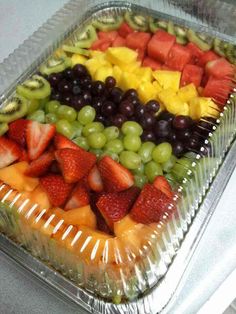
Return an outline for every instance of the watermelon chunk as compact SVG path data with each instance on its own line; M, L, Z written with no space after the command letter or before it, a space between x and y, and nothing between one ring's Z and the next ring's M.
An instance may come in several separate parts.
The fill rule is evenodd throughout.
M210 76L211 75L215 77L216 78L232 78L232 77L235 72L235 71L232 65L224 58L220 58L212 61L210 61L206 64L205 69L206 73Z
M157 70L161 69L161 63L160 63L157 61L149 57L145 57L142 64L143 67L149 67L153 70Z
M189 42L186 46L186 48L190 51L191 55L191 58L190 63L193 64L198 64L200 58L204 55L204 51L201 50L198 46L193 43Z
M126 38L126 46L129 48L136 50L136 49L141 50L146 50L147 45L149 41L151 38L151 34L146 32L131 32Z
M166 60L170 51L176 40L176 37L162 30L158 30L152 37L148 44L148 56L160 62L165 63Z
M113 40L112 47L124 47L126 45L126 41L125 38L122 37L118 35L114 41Z
M118 31L118 33L121 37L126 38L129 34L134 32L134 29L131 28L128 24L129 23L123 22L119 28Z
M90 48L92 50L96 50L105 51L110 47L112 43L111 40L107 39L98 39L94 42L93 43Z
M185 65L190 62L191 56L191 55L188 49L185 47L179 44L174 44L170 50L170 51L166 60L165 64L173 70L182 71Z
M225 79L219 79L212 76L210 76L207 82L202 94L206 97L210 97L221 107L223 107L225 104L228 98L230 93L232 90L232 84L231 80Z
M118 32L116 31L106 31L108 32L99 31L98 33L98 37L99 39L103 39L110 40L111 42L115 42L114 41L117 37L118 36Z
M181 82L180 85L183 86L193 83L196 87L200 86L203 74L203 70L201 67L194 65L190 64L186 64L183 70L181 78Z
M200 58L197 64L198 65L204 67L206 64L207 63L210 61L212 61L220 58L217 54L210 50L211 51L204 52L204 53Z

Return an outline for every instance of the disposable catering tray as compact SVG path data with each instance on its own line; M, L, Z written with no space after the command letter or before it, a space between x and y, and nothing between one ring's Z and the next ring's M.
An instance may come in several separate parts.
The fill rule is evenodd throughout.
M232 93L216 121L210 122L211 132L199 151L193 151L185 156L189 161L184 178L181 183L173 181L172 185L175 190L175 195L170 205L176 204L177 210L169 217L164 215L160 223L147 226L139 226L124 238L101 239L97 241L83 229L78 229L71 225L67 225L54 214L48 217L45 210L41 209L5 183L0 181L0 237L1 249L14 260L85 309L94 313L156 313L168 311L168 307L179 285L194 251L210 219L236 164L235 154L236 150L236 107L234 83L232 80ZM86 24L102 16L111 16L123 14L126 10L176 23L184 27L189 27L197 31L233 44L235 43L236 25L232 23L235 7L229 3L214 1L96 1L72 0L59 11L5 60L0 66L0 98L2 107L13 93L18 84L37 72L39 66L64 42L73 44L80 29ZM140 247L136 248L132 240L140 238Z

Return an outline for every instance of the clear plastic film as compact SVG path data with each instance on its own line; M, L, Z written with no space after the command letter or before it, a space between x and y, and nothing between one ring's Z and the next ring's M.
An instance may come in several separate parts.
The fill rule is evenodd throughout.
M160 307L153 306L152 293L161 282L163 286L163 279L179 249L199 210L200 205L207 193L235 137L235 110L234 81L230 81L230 87L232 93L222 111L211 107L194 132L201 145L198 149L191 149L175 166L169 179L175 193L159 223L149 225L137 224L131 225L129 230L118 237L103 234L92 230L87 227L66 224L53 209L45 209L31 202L24 193L15 190L3 182L0 182L0 229L9 237L28 250L34 256L42 260L68 278L79 288L74 295L79 301L86 296L89 305L98 313L137 313L141 309L141 313L154 313L166 304L162 302ZM52 52L64 42L71 44L76 40L79 28L86 23L101 16L121 14L127 9L167 21L171 19L177 25L189 25L194 29L210 35L222 34L221 38L233 42L233 36L236 32L234 24L231 29L227 20L223 19L220 13L212 14L227 9L230 14L234 15L235 10L230 10L230 4L214 1L203 2L179 1L132 1L128 3L124 1L104 3L100 1L87 1L86 6L79 1L71 1L46 24L12 54L0 67L1 73L1 98L4 102L11 94L17 83L36 72L39 65L50 56ZM212 9L204 10L209 5ZM210 25L209 29L203 25ZM180 15L181 19L175 17ZM26 53L29 57L25 58Z

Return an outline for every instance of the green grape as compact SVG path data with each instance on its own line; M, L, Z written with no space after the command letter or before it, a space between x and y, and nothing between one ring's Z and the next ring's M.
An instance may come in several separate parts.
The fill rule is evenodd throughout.
M119 162L119 155L116 153L106 150L105 150L101 156L101 157L108 156L109 156L114 160L118 162Z
M103 152L103 150L94 148L90 148L89 152L90 150L90 152L95 154L97 158L100 158L102 156Z
M177 160L171 171L171 174L173 174L175 178L179 181L181 181L185 178L190 176L191 175L190 171L192 170L192 162L190 159L182 157L183 158L177 159Z
M79 122L80 121L74 121L72 122L71 123L71 124L73 128L74 133L73 137L77 137L81 136L83 127Z
M143 130L141 126L141 125L134 121L127 121L125 122L124 122L121 128L121 132L122 130L123 134L128 135L134 135L141 136L142 132L143 134Z
M142 144L138 152L138 153L140 156L142 160L142 162L146 163L152 160L152 152L155 146L156 145L152 142L148 142L150 141L143 143Z
M134 170L135 169L139 168L141 164L141 160L140 156L136 153L131 151L122 151L120 154L120 161L122 165L128 169Z
M0 123L0 136L1 136L7 132L9 128L7 123Z
M45 118L46 122L46 123L53 124L57 122L57 117L55 113L47 113Z
M146 176L142 174L138 174L140 175L136 175L134 176L135 184L136 186L142 189L145 183L149 182L148 181Z
M38 110L34 112L27 116L27 119L36 121L40 123L45 123L45 114L43 110Z
M122 141L118 139L113 139L115 140L112 140L106 143L106 147L105 145L106 150L110 151L114 153L118 153L117 154L121 153L124 149Z
M172 152L172 148L171 144L167 143L168 142L164 142L158 145L153 149L152 156L153 160L158 163L164 163L168 161L171 156Z
M145 168L143 163L141 163L139 167L133 171L134 173L138 175L143 174L144 174L144 168Z
M103 131L104 129L104 125L100 122L92 122L87 124L83 127L82 133L83 135L84 136L86 137L93 133L98 133Z
M103 132L107 139L107 141L110 141L115 139L119 137L120 132L118 128L119 127L114 126L110 126L110 127L105 128Z
M57 115L59 119L65 119L70 122L75 121L77 117L77 113L75 109L69 106L65 105L61 105L61 107L60 105L57 111Z
M148 162L145 166L145 174L150 182L153 182L156 176L161 175L163 175L162 169L160 165L153 161Z
M100 149L104 147L106 143L106 138L104 134L100 132L96 133L93 133L91 134L87 137L89 145L91 145L89 146L96 149Z
M34 100L29 100L28 105L28 111L27 109L28 114L30 114L38 110L40 105L39 100L33 99Z
M169 159L169 160L162 164L162 168L164 172L169 173L175 164L177 160L177 159L174 155L170 155L172 156Z
M74 135L74 130L72 125L71 124L71 123L64 119L63 119L56 121L56 128L57 132L65 136L70 139L72 139Z
M142 143L140 137L136 135L126 135L123 140L124 146L125 149L130 151L137 152L140 148Z
M54 100L47 102L45 105L45 112L48 113L57 113L58 110L61 105L59 101Z
M82 148L87 151L89 149L89 145L87 139L84 137L80 136L78 137L74 139L73 138L73 142Z
M79 111L78 116L78 120L81 124L85 125L89 123L93 122L94 118L95 120L96 113L95 109L93 107L86 105L88 106L85 106Z

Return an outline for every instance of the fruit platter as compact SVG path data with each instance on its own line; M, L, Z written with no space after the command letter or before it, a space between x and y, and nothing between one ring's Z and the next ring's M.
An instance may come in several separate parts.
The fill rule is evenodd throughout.
M79 19L61 38L26 68L8 87L2 95L0 107L0 230L6 239L43 265L49 271L56 272L57 277L75 287L78 301L86 297L96 304L96 313L109 313L108 305L116 313L122 313L126 310L134 313L139 310L127 307L140 305L145 309L145 300L162 282L174 262L197 215L202 213L200 207L209 192L235 138L235 113L236 45L203 29L200 33L195 25L188 26L182 21L163 14L147 12L141 7L118 4L96 8ZM71 15L73 6L80 5L78 0L71 3ZM157 313L150 304L150 313Z

